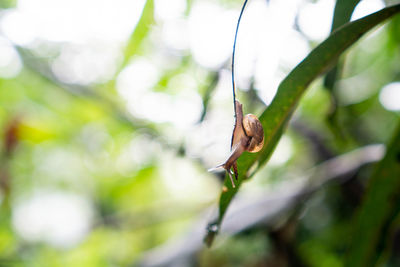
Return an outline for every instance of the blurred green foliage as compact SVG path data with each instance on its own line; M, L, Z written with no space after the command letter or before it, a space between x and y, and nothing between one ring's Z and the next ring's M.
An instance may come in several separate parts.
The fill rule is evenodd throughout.
M362 266L368 265L400 266L399 214L399 145L398 128L399 112L386 109L379 99L382 87L400 79L400 17L394 17L383 27L357 42L337 61L340 54L379 21L351 24L342 28L342 44L333 35L312 53L281 86L274 102L267 108L258 87L237 93L248 112L266 111L261 117L267 134L275 133L263 152L255 155L244 154L239 163L240 179L250 177L241 187L242 195L239 201L291 184L296 184L303 173L343 154L376 143L385 143L387 152L379 163L362 164L314 190L297 195L294 202L276 216L245 225L233 235L221 235L210 250L198 242L206 233L206 221L210 221L223 185L217 176L207 172L206 160L191 152L201 140L192 143L173 123L135 117L116 87L120 76L137 57L155 58L160 74L150 92L167 94L173 99L181 99L189 90L201 96L203 109L193 126L191 133L201 132L200 127L208 124L211 116L221 111L214 106L230 109L230 105L212 100L220 94L217 89L229 67L227 63L216 69L200 66L189 51L168 51L168 69L161 64L160 40L157 36L161 22L156 19L156 8L160 1L147 0L135 28L120 50L120 58L111 78L101 83L81 84L62 81L51 71L56 58L67 45L61 42L55 52L50 48L48 58L38 55L33 47L12 44L23 66L16 76L0 78L0 266L154 266L145 259L161 260L158 266ZM347 22L358 1L338 1L332 28ZM334 86L326 89L322 78L311 81L338 61L340 70L334 76ZM239 10L242 1L220 0L220 8ZM335 102L335 127L340 130L339 136L327 119L330 115L332 97ZM17 7L17 1L0 1L2 13ZM186 235L190 241L182 247L173 247L174 240ZM201 1L187 0L184 13L188 17L193 6ZM220 221L237 191L228 191L229 199L224 205ZM282 151L287 158L280 163L274 163L274 155ZM168 248L165 259L154 249L163 245ZM302 88L293 86L290 79L296 74ZM175 77L192 76L195 84ZM205 137L211 140L218 130L213 129ZM279 199L268 204L273 207L287 200ZM74 240L69 229L75 229L78 237ZM369 92L359 102L356 96ZM242 217L236 224L245 223L248 218ZM271 156L268 166L262 165ZM332 172L344 167L338 165ZM321 179L332 174L324 173Z

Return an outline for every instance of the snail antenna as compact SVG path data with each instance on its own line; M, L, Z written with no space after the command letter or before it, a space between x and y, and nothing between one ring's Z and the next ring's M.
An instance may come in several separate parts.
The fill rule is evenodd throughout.
M234 42L233 46L232 61L231 71L232 73L232 84L233 98L233 102L235 115L236 117L236 100L235 85L234 70L235 54L237 37L240 23L244 10L248 1L249 0L245 0L242 7L238 20L236 28Z

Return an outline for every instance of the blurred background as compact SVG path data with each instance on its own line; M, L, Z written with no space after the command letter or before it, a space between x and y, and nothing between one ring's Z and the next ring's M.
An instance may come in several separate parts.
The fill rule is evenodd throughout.
M366 184L376 161L381 159L385 144L394 130L400 109L400 21L398 17L364 37L340 60L340 71L333 83L322 77L313 83L302 100L288 128L269 162L244 184L233 206L213 247L209 250L202 243L207 223L215 215L222 185L220 175L206 170L223 162L229 154L232 129L234 121L232 100L230 64L235 27L243 0L1 0L0 9L0 266L342 266L352 215L360 204ZM239 99L244 105L244 112L259 115L272 100L280 82L313 48L330 35L335 0L250 0L244 13L238 37L235 65ZM357 6L350 20L370 14L396 1L363 0ZM400 255L392 252L387 266L400 266ZM312 179L312 186L303 186Z

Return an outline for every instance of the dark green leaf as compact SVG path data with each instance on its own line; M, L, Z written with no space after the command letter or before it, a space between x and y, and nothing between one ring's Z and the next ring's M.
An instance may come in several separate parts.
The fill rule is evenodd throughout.
M334 14L332 23L331 32L333 32L344 24L349 22L355 8L360 1L361 0L337 0L334 11ZM335 83L338 72L337 66L335 66L332 70L328 72L325 78L324 83L327 88L331 90L333 89L334 83Z
M327 121L328 125L332 131L337 136L342 139L344 135L341 129L338 124L337 119L337 102L337 98L334 89L337 79L340 78L342 70L343 62L339 61L326 75L324 81L324 85L329 91L331 95L331 104L330 111L327 117ZM346 23L350 21L352 15L355 8L361 0L337 0L335 6L333 19L332 23L331 32L333 32L340 27Z
M335 6L333 20L332 24L332 28L331 30L332 32L340 27L346 23L350 21L352 15L355 8L361 0L337 0Z
M374 266L380 254L386 238L388 228L400 213L400 121L391 141L387 146L387 151L385 157L378 165L369 182L368 188L362 205L356 217L352 239L346 266Z

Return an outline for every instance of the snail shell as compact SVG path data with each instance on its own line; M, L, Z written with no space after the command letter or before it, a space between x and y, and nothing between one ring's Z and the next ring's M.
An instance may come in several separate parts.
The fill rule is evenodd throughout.
M247 114L243 119L243 126L244 132L246 136L250 137L249 143L246 149L248 151L253 153L257 152L261 150L264 144L264 133L262 125L258 118L255 115L251 114Z
M233 189L235 186L231 173L231 168L233 168L233 172L237 180L238 178L237 164L236 161L244 151L255 153L261 150L264 144L264 133L262 125L258 118L252 114L248 114L243 117L242 104L238 101L235 102L236 108L236 112L235 117L236 117L234 130L233 131L231 143L231 153L229 157L226 162L216 167L223 167L228 173L232 183Z

